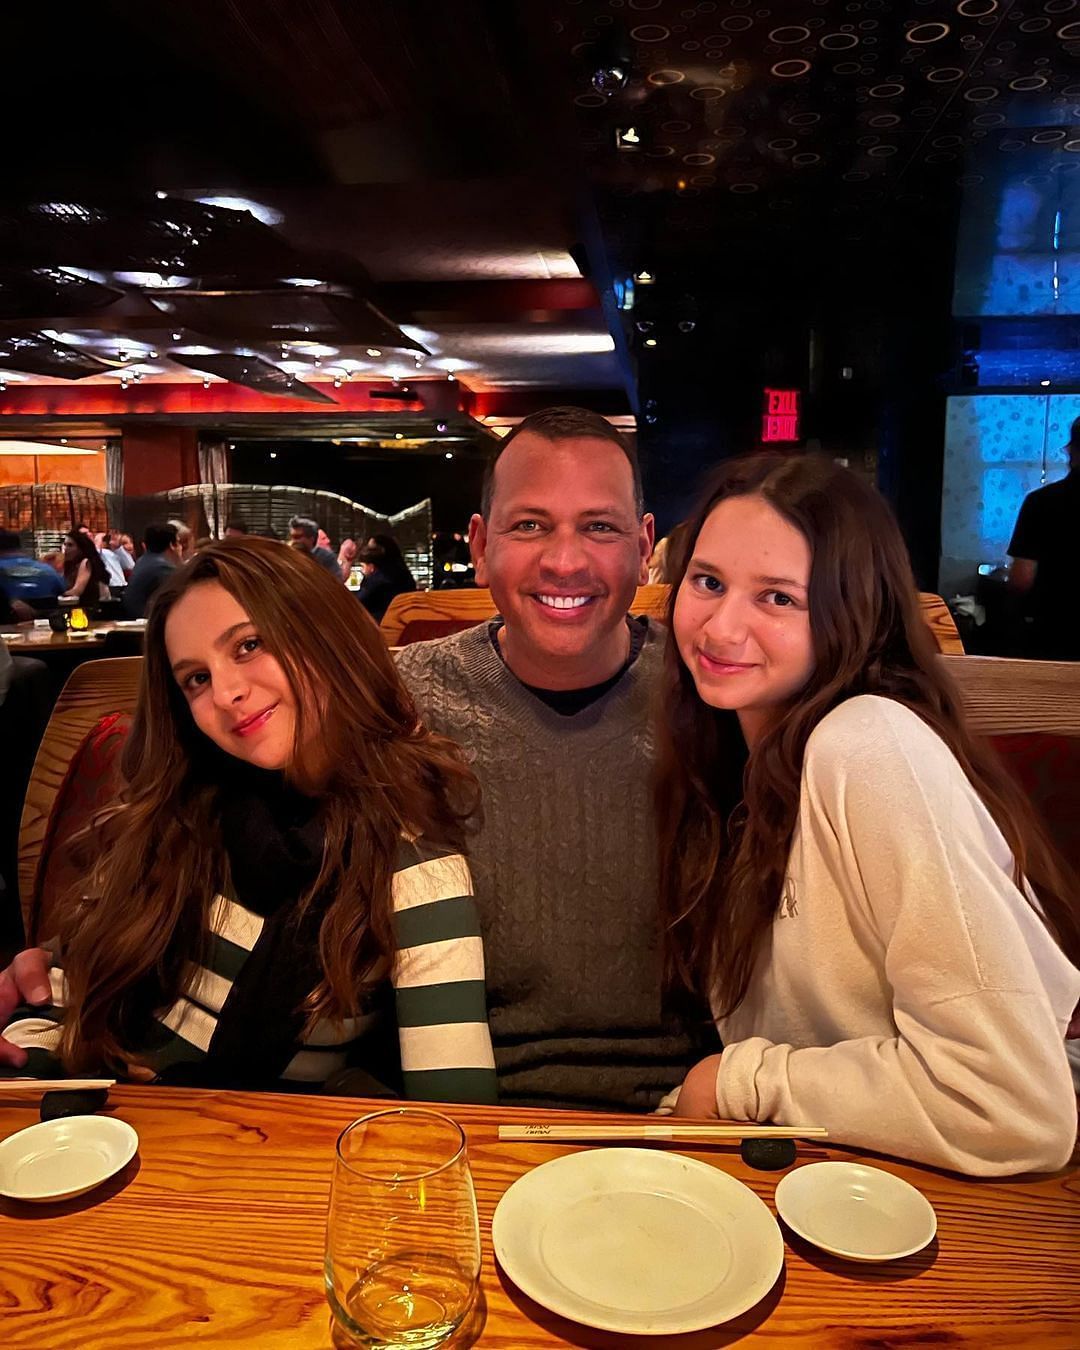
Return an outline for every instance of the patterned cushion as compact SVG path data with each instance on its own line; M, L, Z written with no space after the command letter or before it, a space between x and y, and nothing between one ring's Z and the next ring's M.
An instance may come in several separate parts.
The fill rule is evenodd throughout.
M1080 871L1080 737L1032 732L999 735L989 738L1007 767L1023 787L1053 842L1075 869Z
M68 845L74 836L89 825L95 813L115 800L120 784L119 760L131 721L129 714L113 713L105 716L89 731L71 760L53 804L42 849L42 861L33 908L33 938L48 940L54 933L53 919L58 901L73 890L83 877Z

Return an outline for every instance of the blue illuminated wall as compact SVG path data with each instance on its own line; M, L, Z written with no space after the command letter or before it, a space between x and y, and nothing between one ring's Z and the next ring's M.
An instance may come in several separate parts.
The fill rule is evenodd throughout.
M940 590L946 595L972 592L980 564L1002 564L1022 500L1027 493L1064 475L1070 423L1080 415L1080 163L1067 123L1072 109L1051 103L1025 107L1020 103L1007 109L1007 122L973 148L965 167L965 189L958 237L953 306L963 356L947 407L942 500Z
M942 555L939 587L945 595L971 590L978 565L1002 563L1021 502L1027 493L1064 475L1068 464L1064 448L1072 421L1080 415L1080 394L1058 395L1006 394L953 396L947 400L946 434L942 507Z

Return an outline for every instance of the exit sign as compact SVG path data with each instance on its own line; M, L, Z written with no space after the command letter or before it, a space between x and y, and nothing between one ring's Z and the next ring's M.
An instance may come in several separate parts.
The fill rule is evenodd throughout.
M801 438L800 393L799 389L779 389L765 388L764 393L764 406L761 439L763 443L785 443L798 442Z

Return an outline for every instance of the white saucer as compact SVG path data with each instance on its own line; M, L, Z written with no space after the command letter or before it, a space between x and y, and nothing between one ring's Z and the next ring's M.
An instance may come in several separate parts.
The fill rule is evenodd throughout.
M121 1120L99 1114L62 1118L36 1124L19 1131L0 1142L0 1194L11 1199L33 1202L53 1202L71 1198L89 1191L121 1170L135 1156L139 1138L133 1128Z
M809 1164L787 1173L776 1186L775 1203L779 1215L798 1236L832 1254L856 1261L888 1261L910 1256L925 1247L936 1235L936 1215L929 1201L909 1183L884 1170L859 1163L834 1161Z
M592 1327L632 1335L675 1334L706 1329L736 1317L758 1303L775 1283L783 1264L784 1247L778 1225L767 1207L749 1188L717 1168L678 1154L631 1148L599 1148L554 1159L519 1178L501 1198L492 1221L493 1248L506 1274L531 1298L555 1313Z

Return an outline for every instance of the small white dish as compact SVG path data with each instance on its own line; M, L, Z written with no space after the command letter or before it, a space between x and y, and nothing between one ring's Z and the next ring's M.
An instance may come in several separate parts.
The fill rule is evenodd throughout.
M54 1202L72 1198L89 1191L117 1173L134 1157L138 1147L138 1137L135 1130L125 1122L108 1116L85 1115L57 1119L32 1125L0 1141L0 1194L10 1199L31 1202Z
M872 1262L901 1259L922 1250L935 1236L937 1228L935 1211L928 1200L910 1184L887 1171L860 1163L833 1161L802 1165L784 1176L775 1189L775 1205L780 1216L794 1233L827 1252L850 1260Z
M678 1154L631 1148L600 1148L557 1158L530 1171L510 1186L497 1206L492 1223L493 1248L504 1271L525 1294L549 1310L585 1325L628 1335L676 1334L707 1329L736 1317L755 1306L774 1285L784 1262L783 1240L774 1216L752 1190L717 1168Z

